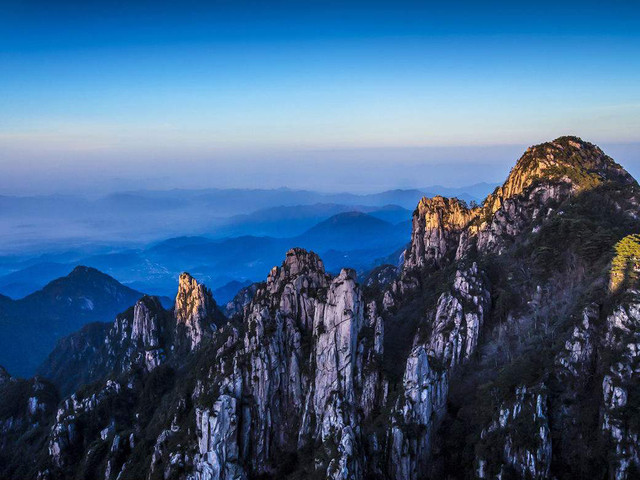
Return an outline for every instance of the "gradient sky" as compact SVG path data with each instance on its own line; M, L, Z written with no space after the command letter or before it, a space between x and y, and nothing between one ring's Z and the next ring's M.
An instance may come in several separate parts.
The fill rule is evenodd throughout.
M569 133L618 151L616 159L632 171L640 169L640 3L636 1L526 2L362 2L304 1L130 2L0 0L0 193L44 193L79 189L255 186L366 190L446 183L451 185L500 180L525 147Z

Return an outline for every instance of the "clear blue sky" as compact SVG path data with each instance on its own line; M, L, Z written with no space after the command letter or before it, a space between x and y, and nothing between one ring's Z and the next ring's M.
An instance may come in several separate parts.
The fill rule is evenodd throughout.
M497 180L525 146L569 133L618 149L629 163L639 161L636 142L640 142L640 3L636 1L528 2L358 2L308 1L128 2L0 1L0 169L0 192L52 190L111 181L144 186L290 186L368 190L386 187ZM429 176L424 166L450 164L465 165L460 177ZM364 165L385 172L380 178L345 179ZM394 175L394 164L413 171Z

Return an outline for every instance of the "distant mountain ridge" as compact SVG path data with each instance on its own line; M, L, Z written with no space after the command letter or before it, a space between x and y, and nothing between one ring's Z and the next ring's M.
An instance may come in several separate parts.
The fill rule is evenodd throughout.
M78 329L88 323L96 321L108 321L118 313L133 305L144 294L121 284L111 277L93 268L78 266L66 276L52 281L43 288L19 300L13 300L3 297L0 301L0 363L15 375L24 376L33 374L34 370L51 350L58 339Z
M82 257L72 264L53 264L57 268L70 270L78 263L89 265L117 278L125 284L136 290L154 294L172 296L176 277L183 270L189 270L215 289L231 281L255 281L263 277L275 262L289 249L296 246L314 249L321 253L332 251L336 253L327 257L327 268L332 271L338 270L347 263L359 270L367 270L375 264L376 259L386 256L404 245L410 228L411 211L395 206L386 206L366 213L351 210L313 222L312 226L304 231L292 236L281 235L275 236L261 235L259 227L252 231L250 220L238 231L243 235L227 238L214 238L203 236L184 236L171 238L155 243L144 249L132 249ZM29 265L14 275L19 278L31 276L31 283L44 284L54 278L51 267L39 269L39 264ZM280 219L293 211L279 208L271 210L271 214ZM11 273L0 279L0 293L4 292L1 280L10 286L14 279ZM277 233L278 222L269 230ZM327 210L322 206L324 212L335 212L333 206ZM45 265L52 265L50 258Z
M74 268L68 264L53 262L43 262L36 265L30 266L20 270L15 271L0 277L0 292L14 299L19 299L44 287L50 280L67 275Z
M6 234L0 240L0 254L11 255L35 254L45 252L61 251L70 245L91 246L98 244L139 248L143 245L169 237L185 235L215 235L218 229L223 233L237 223L233 216L250 215L255 211L281 207L304 206L319 204L335 204L359 209L381 207L392 204L411 210L422 196L432 196L445 191L418 189L400 189L368 194L318 192L283 188L279 189L210 189L198 190L136 191L120 192L97 198L88 198L77 195L54 195L25 197L0 195L0 225ZM456 195L465 201L480 200L484 195L466 194L464 188L457 190ZM306 224L296 232L289 230L285 236L295 235L312 225ZM474 192L484 186L470 186ZM230 232L237 236L243 232ZM266 231L261 234L273 234Z
M224 224L216 227L214 237L237 236L248 234L281 237L288 237L298 235L311 228L318 223L338 214L350 212L361 212L392 223L396 223L411 218L411 210L401 206L392 204L372 207L361 205L354 205L330 203L319 203L308 205L277 206L258 210L251 213L233 216L226 220Z

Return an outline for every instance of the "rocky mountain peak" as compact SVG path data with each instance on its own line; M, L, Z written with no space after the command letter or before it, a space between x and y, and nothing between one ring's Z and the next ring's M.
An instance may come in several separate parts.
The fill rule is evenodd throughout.
M405 271L428 265L441 265L444 261L464 256L472 244L486 252L500 252L509 241L529 227L533 221L553 213L550 203L561 203L578 194L605 184L614 184L623 189L636 186L636 181L619 165L603 152L600 148L577 137L566 136L528 148L515 165L503 185L486 198L480 207L469 208L460 200L440 197L423 198L414 212L413 220L412 241L405 258Z
M558 181L572 184L572 190L590 189L607 180L617 180L623 183L635 182L632 177L597 146L573 136L563 136L552 141L529 147L516 164L498 193L503 198L510 198L520 194L526 189L537 182L545 182Z
M293 248L288 251L284 262L282 268L289 276L295 276L304 273L318 273L325 274L324 265L322 261L316 253L299 248Z
M132 341L141 341L145 348L156 348L159 344L159 334L160 327L158 318L164 310L157 297L145 296L136 303L134 309L131 336Z
M297 278L304 277L307 281L309 287L316 288L327 286L327 280L323 262L316 253L299 248L294 248L287 251L285 260L280 267L274 267L269 274L267 280L267 290L272 293L279 291L285 284L293 281Z
M462 202L456 198L446 198L439 195L432 198L424 197L419 203L414 213L412 233L412 248L408 250L404 265L408 268L420 267L431 261L439 263L450 248L453 247L459 234L477 215L479 209L470 209Z
M174 313L176 321L176 328L187 336L187 343L191 350L196 347L201 341L204 336L209 334L217 328L214 322L216 316L218 316L218 309L210 291L205 285L198 283L189 273L183 272L179 278L179 284L175 302Z
M472 209L470 209L462 202L456 198L447 198L438 195L431 198L423 197L418 205L417 210L425 216L426 220L426 226L430 228L459 229L467 225L472 215Z

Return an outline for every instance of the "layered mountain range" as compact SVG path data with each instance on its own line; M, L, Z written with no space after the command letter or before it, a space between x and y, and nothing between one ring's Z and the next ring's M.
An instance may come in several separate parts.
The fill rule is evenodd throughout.
M95 269L80 266L73 269L67 276L59 278L49 283L43 288L19 300L15 300L0 296L0 362L14 374L22 376L31 375L56 344L59 338L68 335L90 322L103 321L110 319L136 302L143 294L121 284L113 278ZM167 304L168 298L164 297L160 299Z
M640 189L634 178L597 147L574 137L564 137L528 149L502 184L477 207L443 197L423 198L413 213L412 233L402 268L378 267L361 286L353 269L330 274L317 254L297 247L288 251L281 265L273 268L265 281L245 288L221 312L208 289L189 274L181 274L174 306L167 311L156 297L143 297L108 324L91 324L61 341L39 369L39 376L25 381L0 370L0 478L60 478L236 480L243 479L521 479L570 478L632 479L640 475L640 284Z
M261 281L273 265L279 263L288 249L295 245L321 253L329 271L338 273L345 264L363 273L376 265L380 265L391 252L398 253L404 248L411 230L411 211L394 205L368 208L351 205L321 205L302 205L261 210L244 216L229 228L215 228L211 231L185 230L185 234L201 233L198 235L183 235L144 245L124 247L117 244L96 245L92 248L79 247L37 256L13 257L0 256L0 271L7 272L0 276L0 294L19 299L38 290L59 277L67 274L79 265L92 267L117 279L135 290L171 297L175 294L176 280L182 271L187 270L203 281L218 294L220 288L239 283ZM225 302L234 296L235 290L228 297L219 299ZM207 217L202 213L198 218L205 223Z

